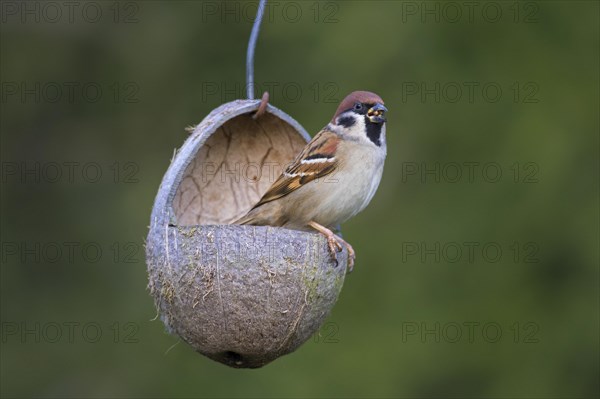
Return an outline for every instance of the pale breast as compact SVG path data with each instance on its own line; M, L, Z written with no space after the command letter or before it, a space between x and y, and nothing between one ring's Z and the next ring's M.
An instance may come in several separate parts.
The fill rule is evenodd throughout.
M348 150L352 153L352 157L342 156L345 161L340 166L338 171L310 184L307 188L312 191L311 195L315 200L312 205L312 209L306 209L308 215L315 221L326 226L334 226L344 222L364 209L372 199L377 189L381 179L385 154L359 144Z

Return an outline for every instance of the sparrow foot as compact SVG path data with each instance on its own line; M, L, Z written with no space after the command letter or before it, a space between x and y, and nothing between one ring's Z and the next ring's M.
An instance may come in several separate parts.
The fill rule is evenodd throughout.
M308 225L312 227L326 237L328 244L330 254L333 260L335 260L337 266L338 262L337 257L337 252L339 252L343 249L342 245L346 247L348 251L348 265L347 263L348 272L352 272L354 266L355 252L351 245L327 228L311 220Z

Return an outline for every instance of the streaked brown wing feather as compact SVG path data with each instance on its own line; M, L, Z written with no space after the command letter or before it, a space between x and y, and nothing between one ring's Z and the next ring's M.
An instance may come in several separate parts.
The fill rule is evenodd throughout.
M298 189L304 185L316 179L321 178L333 172L337 167L338 163L334 156L340 139L335 133L327 130L321 130L307 145L303 150L278 178L261 199L252 209L254 209L268 202L281 198ZM313 163L303 163L302 160L313 160ZM323 162L318 162L319 159L328 160Z

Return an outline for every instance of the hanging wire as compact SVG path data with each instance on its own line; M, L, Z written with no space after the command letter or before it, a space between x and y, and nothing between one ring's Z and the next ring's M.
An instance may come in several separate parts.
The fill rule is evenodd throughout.
M258 7L256 19L255 19L251 33L248 45L247 54L246 71L247 89L247 95L248 99L254 99L254 54L261 23L263 18L266 2L268 0L260 0Z

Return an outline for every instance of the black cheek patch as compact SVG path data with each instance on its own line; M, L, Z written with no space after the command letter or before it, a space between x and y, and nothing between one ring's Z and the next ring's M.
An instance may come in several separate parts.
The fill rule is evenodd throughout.
M383 123L375 123L371 122L369 118L365 116L365 123L367 132L367 136L375 145L380 146L381 146L381 136Z
M353 126L356 122L354 118L350 116L344 116L346 117L339 118L338 121L338 125L341 125L345 127L345 128L349 128Z

